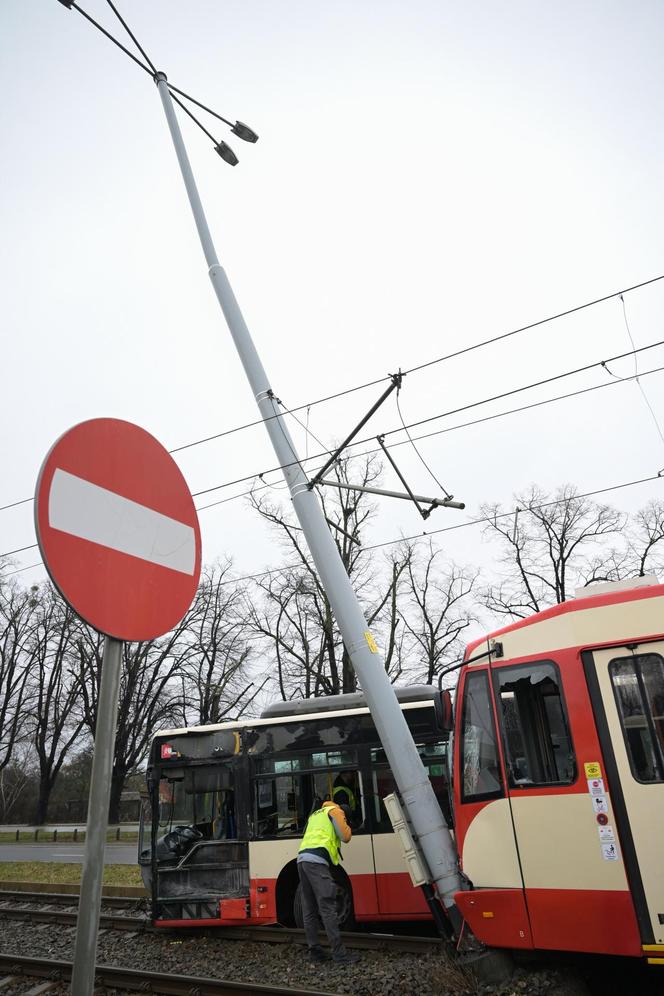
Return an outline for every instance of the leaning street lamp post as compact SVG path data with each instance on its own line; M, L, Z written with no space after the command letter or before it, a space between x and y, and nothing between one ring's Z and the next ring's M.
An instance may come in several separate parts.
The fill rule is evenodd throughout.
M225 272L219 263L176 116L166 75L157 71L155 78L212 283L235 345L289 488L293 505L358 677L430 873L456 932L460 929L461 922L453 894L462 888L456 851L436 797L385 669L384 661L373 638L316 496L300 464L298 456L264 369Z

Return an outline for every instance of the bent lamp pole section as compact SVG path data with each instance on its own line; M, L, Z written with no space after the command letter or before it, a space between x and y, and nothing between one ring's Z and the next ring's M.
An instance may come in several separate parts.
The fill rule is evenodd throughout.
M454 893L462 888L455 847L427 774L385 670L383 658L372 637L355 593L327 524L317 496L311 490L263 367L225 272L219 263L177 120L165 75L159 72L155 78L215 292L289 488L295 511L325 589L394 775L415 834L455 934L461 929L461 918L454 901Z

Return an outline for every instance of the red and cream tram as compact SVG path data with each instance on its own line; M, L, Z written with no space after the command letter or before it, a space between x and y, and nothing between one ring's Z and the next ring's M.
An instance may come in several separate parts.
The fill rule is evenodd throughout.
M452 737L446 697L430 688L401 690L402 706L448 822L452 820L466 888L455 895L457 906L476 937L490 946L588 952L644 957L664 965L664 864L661 844L664 821L664 588L650 578L582 590L581 596L495 632L469 646L459 679ZM340 913L347 926L355 919L419 918L429 915L420 890L411 885L381 800L394 785L369 714L357 695L326 701L278 704L259 720L156 734L148 773L153 809L152 823L143 825L140 862L152 890L155 925L298 922L297 879L294 862L306 818L316 800L345 782L351 789L357 827L340 880Z
M513 624L468 647L456 701L454 788L457 845L463 870L473 887L456 895L458 906L476 936L491 946L589 952L646 957L652 963L664 963L664 586L641 579L626 585L599 585L572 600Z

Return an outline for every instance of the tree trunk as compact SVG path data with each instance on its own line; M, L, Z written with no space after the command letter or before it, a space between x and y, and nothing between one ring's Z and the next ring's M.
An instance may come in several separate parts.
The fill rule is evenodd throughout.
M48 805L53 785L50 779L46 776L41 776L39 783L38 796L36 805L34 822L36 826L41 826L46 822L47 816Z
M127 775L125 770L118 771L114 770L112 774L110 799L109 808L109 824L116 824L120 822L120 801Z

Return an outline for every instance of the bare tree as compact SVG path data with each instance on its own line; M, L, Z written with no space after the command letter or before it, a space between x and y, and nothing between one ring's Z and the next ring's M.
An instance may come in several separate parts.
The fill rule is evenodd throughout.
M247 639L246 603L243 588L230 578L231 561L217 563L205 569L184 636L190 651L182 665L183 701L185 709L193 708L196 724L212 724L246 713L268 679L252 680L249 674L251 651ZM186 710L183 719L186 723Z
M334 620L329 600L312 561L301 530L281 508L268 498L253 497L252 505L274 528L280 536L289 561L295 564L255 584L263 595L262 602L254 600L249 605L250 624L257 635L264 638L275 654L278 686L283 699L352 692L358 686L349 655ZM369 623L385 636L386 667L393 679L400 673L402 640L398 632L397 594L410 553L407 547L392 556L388 563L389 576L382 578L375 558L368 557L362 550L360 538L375 512L365 493L330 489L322 492L321 501L343 563L365 608ZM373 456L360 460L340 460L332 471L339 482L370 486L376 482L381 472L380 464Z
M576 588L597 580L614 580L619 576L622 560L619 550L607 542L618 537L625 524L625 517L621 512L578 495L574 486L564 485L551 497L535 486L515 497L515 512L506 512L498 505L484 505L481 510L486 519L485 535L499 539L501 546L499 561L502 569L499 581L486 587L481 595L484 606L497 615L520 619L553 604L563 602Z
M123 649L117 728L113 764L109 818L113 823L119 819L120 799L126 779L135 772L147 754L152 738L158 728L175 724L180 725L183 713L181 674L194 649L185 637L191 622L192 607L177 627L164 637L153 641L131 644L125 643ZM81 717L93 736L97 718L99 686L102 664L104 637L85 626L77 643Z
M478 578L477 571L460 567L452 562L445 562L442 551L434 548L430 539L425 548L417 550L407 564L407 597L401 609L404 626L411 638L409 650L409 672L416 679L432 685L446 663L461 657L463 651L462 634L477 619L470 604L470 598Z
M664 569L664 503L660 500L652 500L631 518L627 536L627 555L629 567L629 575L634 576L643 576L650 573L661 574Z
M25 807L23 803L32 798L31 783L35 780L34 757L29 744L23 743L16 748L9 763L0 772L0 822L4 824L15 821L24 822L20 817Z
M31 692L31 648L34 632L33 608L35 600L35 591L22 589L17 583L0 579L0 772L11 762L17 746L29 739L31 732L30 723L26 721Z
M75 640L80 637L82 626L74 612L49 585L45 585L36 597L33 608L34 632L31 649L34 695L31 709L34 723L32 741L39 767L39 785L34 817L37 826L46 821L49 801L57 776L73 745L79 741L85 718L74 711L79 695L79 681L76 671Z

